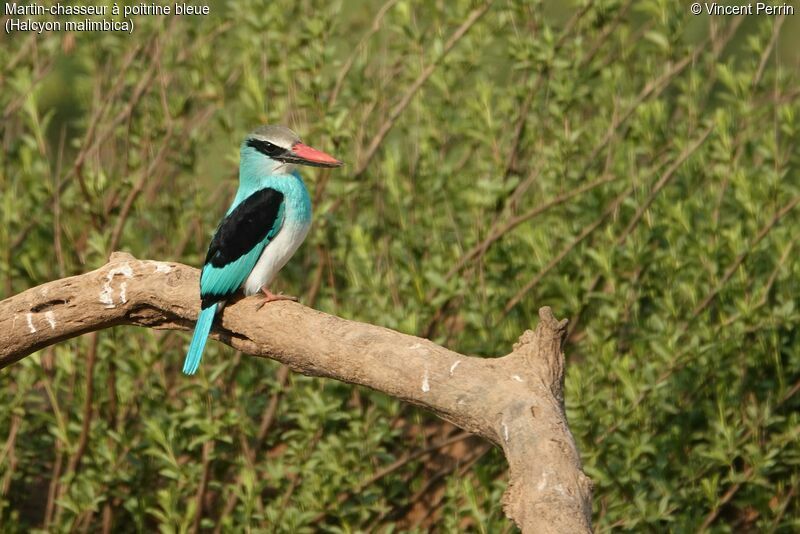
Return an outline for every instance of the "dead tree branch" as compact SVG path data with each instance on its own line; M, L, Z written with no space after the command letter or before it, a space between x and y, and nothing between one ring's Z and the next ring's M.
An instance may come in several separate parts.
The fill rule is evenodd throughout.
M365 386L427 409L458 426L486 438L502 448L509 463L509 485L503 501L506 513L526 532L590 532L592 483L582 472L580 458L566 420L563 399L564 358L561 349L567 321L557 321L549 308L541 308L538 329L524 333L510 354L499 358L487 359L462 355L423 339L379 327L338 318L291 302L273 303L257 312L258 296L229 303L211 336L248 354L272 358L303 374L326 377ZM181 264L139 260L125 253L114 253L107 265L88 273L47 283L0 302L0 369L40 349L78 335L118 325L133 325L161 329L191 329L198 310L198 270Z

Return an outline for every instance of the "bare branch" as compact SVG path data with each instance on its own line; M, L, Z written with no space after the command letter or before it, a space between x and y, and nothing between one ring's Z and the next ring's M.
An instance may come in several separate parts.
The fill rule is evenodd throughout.
M538 329L525 332L511 354L500 358L486 359L462 355L423 339L376 326L346 320L290 302L273 303L257 312L258 296L230 302L211 336L248 354L272 358L303 374L327 377L371 388L430 410L463 429L486 438L502 447L509 464L509 487L504 499L505 512L526 532L590 532L592 484L581 470L580 458L566 420L563 402L564 357L561 351L567 321L556 321L549 308L541 308ZM181 264L139 260L125 253L114 253L107 265L88 273L47 283L0 302L0 369L44 347L81 334L119 325L133 325L162 329L185 329L191 327L198 311L198 270Z

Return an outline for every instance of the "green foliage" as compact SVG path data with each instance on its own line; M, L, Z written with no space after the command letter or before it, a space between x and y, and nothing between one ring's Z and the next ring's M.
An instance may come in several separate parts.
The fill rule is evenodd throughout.
M693 17L682 3L655 0L579 2L570 9L539 1L499 0L451 48L447 44L478 2L389 2L381 15L371 2L216 2L209 18L139 18L133 35L107 33L16 35L0 47L0 175L2 212L0 273L3 295L100 266L112 250L124 249L139 257L201 264L211 234L234 192L238 144L244 133L264 122L288 124L313 144L347 161L343 171L305 171L315 202L315 222L307 242L282 273L279 288L326 312L429 337L458 351L491 357L506 352L544 304L571 321L566 399L571 425L595 488L596 530L675 531L797 531L800 526L800 382L798 196L798 58L788 38L773 39L777 18ZM324 380L288 375L272 362L243 356L211 342L197 378L179 374L188 335L122 328L63 342L0 372L0 525L9 532L99 530L104 523L125 530L180 532L201 528L347 532L377 529L499 532L512 529L499 504L505 481L503 455L476 442L413 459L384 475L382 470L410 452L437 442L451 431L431 417L379 394ZM435 68L403 109L397 105L431 65ZM368 162L369 147L384 124L392 126ZM781 35L797 35L798 17L786 17Z

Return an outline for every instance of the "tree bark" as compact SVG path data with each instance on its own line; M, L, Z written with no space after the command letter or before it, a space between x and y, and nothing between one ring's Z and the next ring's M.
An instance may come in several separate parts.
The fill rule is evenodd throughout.
M211 333L214 338L248 354L276 359L302 374L327 377L367 387L423 407L462 428L482 436L502 447L509 464L509 484L503 500L505 513L526 533L590 533L592 482L583 474L579 455L567 424L563 399L564 358L561 349L567 321L557 321L548 307L541 308L537 331L525 331L511 353L500 358L479 358L462 355L423 339L375 326L335 317L292 302L275 302L257 311L259 297L237 299L227 305ZM141 260L124 253L114 253L107 265L88 273L43 284L0 302L0 369L48 345L85 333L119 325L134 325L160 329L192 329L199 305L198 270L181 264Z

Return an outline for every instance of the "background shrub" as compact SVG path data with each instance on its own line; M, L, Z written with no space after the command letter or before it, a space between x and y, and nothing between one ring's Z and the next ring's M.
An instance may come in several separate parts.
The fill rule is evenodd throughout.
M342 171L308 170L304 173L315 201L315 221L307 242L281 275L278 287L319 310L428 337L455 350L490 357L506 353L543 304L570 320L566 393L570 421L595 491L596 530L797 531L798 519L800 373L798 223L798 17L694 17L683 3L655 0L581 0L573 5L525 0L423 2L265 1L214 2L210 17L138 17L134 33L18 34L0 36L0 171L2 202L0 277L3 296L102 265L112 250L124 249L139 257L201 264L210 236L235 191L238 145L245 133L260 123L282 123L348 163ZM360 529L510 531L499 504L505 481L503 456L478 439L451 439L457 430L424 413L371 391L291 374L277 365L210 342L200 374L191 380L179 374L188 334L124 327L63 342L0 372L0 526L8 532L117 529L179 531L202 528L346 532ZM434 449L387 471L398 460L427 447Z

